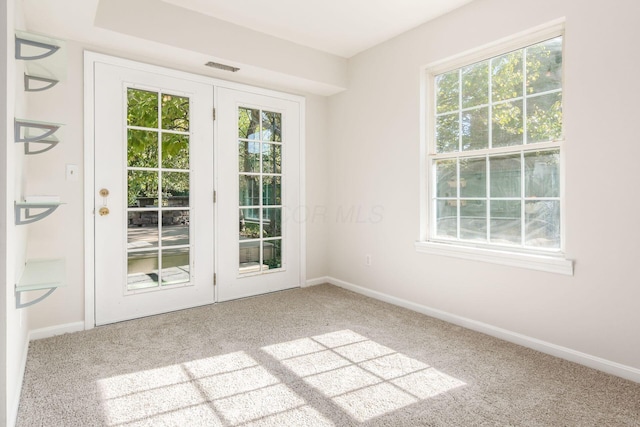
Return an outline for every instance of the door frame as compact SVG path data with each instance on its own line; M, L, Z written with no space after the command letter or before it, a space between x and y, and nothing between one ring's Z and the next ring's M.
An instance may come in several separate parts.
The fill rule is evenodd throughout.
M220 87L294 101L300 105L300 151L299 155L300 169L299 180L300 186L299 205L300 249L299 258L300 266L299 285L304 286L306 279L306 219L305 208L306 204L305 177L305 101L304 97L227 81L210 77L149 64L89 51L84 51L84 58L84 187L84 263L85 317L84 324L85 330L95 328L95 190L95 155L94 146L95 142L94 103L94 64L103 63L197 82L212 85L214 89L214 108L218 108L216 89ZM214 120L214 189L218 189L218 170L215 166L218 158L218 123ZM214 208L214 232L215 258L218 253L218 204ZM214 291L214 298L217 302L217 287ZM217 258L213 261L217 267Z

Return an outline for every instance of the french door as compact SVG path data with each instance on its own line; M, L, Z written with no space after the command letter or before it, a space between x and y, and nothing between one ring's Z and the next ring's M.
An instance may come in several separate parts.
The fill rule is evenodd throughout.
M218 200L219 240L217 280L218 300L223 301L296 287L300 285L300 249L302 218L300 210L300 130L300 104L290 99L267 96L242 91L217 88L218 132Z
M302 223L300 190L301 166L301 123L302 99L266 91L256 94L238 84L229 89L205 78L121 60L111 61L93 61L93 94L93 207L94 279L95 324L99 325L296 287L301 284L301 231Z
M213 89L210 85L117 66L95 63L95 189L95 317L98 325L212 303L214 299L214 269L213 152L213 127L211 113L213 106Z

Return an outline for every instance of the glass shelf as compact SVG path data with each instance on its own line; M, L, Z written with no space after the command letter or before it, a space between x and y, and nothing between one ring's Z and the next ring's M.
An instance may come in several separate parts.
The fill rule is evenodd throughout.
M34 92L43 91L53 87L60 81L52 78L38 76L34 75L30 75L25 73L24 76L24 83L25 91L30 92Z
M36 40L40 37L17 31L15 39L15 58L19 60L36 60L43 59L57 52L61 47L48 41Z
M66 59L66 45L64 41L42 35L21 31L15 31L15 57L16 59L25 61L26 74L30 76L44 77L58 81L66 79L67 68Z
M50 295L59 287L65 285L66 269L64 259L33 259L26 262L24 271L18 283L15 287L16 303L16 308L22 308L27 307L43 300ZM48 290L45 294L29 302L21 302L21 293L40 290Z
M56 146L61 141L54 135L63 125L61 124L20 119L14 119L14 139L16 143L25 143L25 154L29 155L42 153L48 151ZM31 143L36 143L46 145L43 149L35 150L31 149Z
M65 203L59 202L44 202L46 201L38 202L35 201L31 202L15 202L14 212L15 210L15 225L24 225L36 222L48 216L55 211L58 207ZM32 210L40 211L34 214Z

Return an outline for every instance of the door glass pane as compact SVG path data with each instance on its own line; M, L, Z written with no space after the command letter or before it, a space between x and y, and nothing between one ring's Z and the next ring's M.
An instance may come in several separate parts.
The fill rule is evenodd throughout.
M128 249L135 249L157 247L158 245L158 211L128 211L128 226L127 233Z
M269 173L280 174L282 171L281 164L282 166L282 146L277 144L273 144L263 143L262 146L262 155L263 173Z
M158 133L154 131L148 131L128 129L127 147L128 167L135 167L154 168L158 166Z
M263 208L264 215L263 222L263 237L267 238L274 237L282 237L282 222L281 224L282 208Z
M270 240L268 241L264 241L263 244L264 262L262 266L263 270L282 268L282 240Z
M189 194L189 182L190 174L187 172L164 172L162 176L162 184L163 206L168 207L188 207L190 203Z
M162 215L162 246L189 245L190 211L186 210L163 210Z
M260 173L260 144L257 142L240 140L238 143L238 150L239 170L240 172L255 173Z
M255 140L259 139L260 129L260 110L240 107L239 112L238 132L239 138L249 139L253 139Z
M260 241L239 242L239 272L242 273L260 272Z
M162 94L162 104L161 108L162 114L162 129L186 132L189 132L189 98L168 94Z
M281 205L281 182L282 178L279 176L263 176L263 205Z
M134 290L150 288L158 286L158 251L146 251L142 252L128 252L128 266L127 287L129 291Z
M259 182L260 180L259 176L240 175L239 180L239 206L260 206L260 191Z
M260 208L254 208L252 209L240 209L239 236L241 240L246 239L255 239L260 238Z
M162 251L162 285L165 286L190 282L190 277L189 248L177 248L175 249L166 249Z
M282 122L282 115L279 113L263 111L262 116L262 120L263 136L261 139L266 141L281 142L282 140L281 136Z
M128 102L127 121L127 125L141 127L157 129L158 125L158 93L128 88L127 92Z
M162 138L162 167L166 169L178 169L189 170L189 136L187 135L163 133Z
M129 207L153 207L158 205L158 172L154 171L146 171L130 170L128 173L128 198L127 203Z

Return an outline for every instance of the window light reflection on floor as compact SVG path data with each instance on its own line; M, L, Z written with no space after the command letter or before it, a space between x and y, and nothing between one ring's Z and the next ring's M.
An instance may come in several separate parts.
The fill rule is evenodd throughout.
M102 399L107 425L116 426L157 425L202 425L211 426L260 424L291 425L289 421L302 421L310 425L329 426L333 425L257 362L244 352L236 352L157 369L132 373L100 380L98 384Z
M394 351L350 330L336 332L266 347L261 349L279 360L284 365L310 385L332 400L356 420L363 422L464 385L465 383L447 375L421 362Z
M106 424L112 426L158 425L205 425L209 426L298 425L330 426L334 424L246 352L240 351L155 369L106 378L98 381ZM350 330L343 330L331 333L263 347L264 357L271 357L339 407L355 420L363 422L464 385L461 381L446 375L423 363L392 350Z

